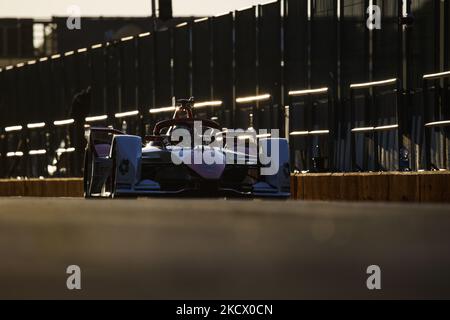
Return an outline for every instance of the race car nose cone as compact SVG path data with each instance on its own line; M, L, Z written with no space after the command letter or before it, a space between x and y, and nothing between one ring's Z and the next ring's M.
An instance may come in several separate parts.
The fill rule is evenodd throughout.
M200 176L205 179L210 180L216 180L220 179L225 169L225 157L223 153L217 150L207 150L198 148L192 151L191 156L191 160L190 164L185 164Z

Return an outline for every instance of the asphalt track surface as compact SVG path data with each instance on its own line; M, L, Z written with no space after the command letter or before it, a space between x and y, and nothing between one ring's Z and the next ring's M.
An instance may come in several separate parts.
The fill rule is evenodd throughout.
M371 299L424 298L450 298L450 206L359 203L335 203L279 201L178 200L174 199L102 200L64 199L0 198L0 298L24 298L97 299L101 298L174 299L258 299L367 298ZM82 291L69 291L66 287L66 267L74 264L80 266L82 273ZM366 270L369 265L378 265L381 269L381 291L369 291L366 286Z

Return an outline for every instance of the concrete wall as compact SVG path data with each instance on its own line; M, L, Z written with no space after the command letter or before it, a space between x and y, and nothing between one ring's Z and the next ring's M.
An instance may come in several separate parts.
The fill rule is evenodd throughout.
M397 173L391 172L389 173L355 173L315 174L305 174L292 176L291 185L292 198L298 200L339 201L370 201L421 202L445 202L450 203L450 172ZM0 196L49 197L83 197L83 183L82 179L73 178L71 179L41 179L19 180L0 180Z
M359 173L313 174L309 174L293 176L292 187L293 198L299 200L343 201L388 201L431 202L450 202L450 172L397 173L392 172L388 173Z

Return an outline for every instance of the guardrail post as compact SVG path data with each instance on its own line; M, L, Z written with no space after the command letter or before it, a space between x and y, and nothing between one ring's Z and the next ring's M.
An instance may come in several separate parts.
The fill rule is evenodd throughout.
M448 98L449 92L448 82L450 75L450 71L425 75L423 77L423 123L423 127L425 138L425 167L427 170L438 169L437 165L432 163L431 154L432 149L431 147L432 133L435 132L436 128L444 128L445 138L446 139L447 133L447 129L443 127L450 126L450 119L448 119ZM430 81L434 81L433 91L434 89L434 100L432 105L429 104L429 99ZM443 149L439 151L446 153L442 156L445 162L445 167L447 167L447 144L445 140ZM441 82L445 85L442 88L440 84Z
M355 139L356 139L355 135L351 132L350 133L350 146L351 162L350 169L351 171L355 171L356 167L356 150L355 146L356 144ZM355 114L354 116L355 108L355 104L354 99L355 101L355 95L354 91L351 87L350 90L350 130L355 127Z
M397 95L396 93L397 107L398 128L397 132L398 148L398 166L400 171L411 171L411 142L409 146L405 146L405 140L411 141L410 132L410 122L412 118L410 114L410 111L405 108L405 100L409 102L410 96L410 92L403 91L402 81L398 80L397 85Z
M379 114L378 105L376 102L375 93L375 89L371 87L368 94L368 98L369 102L368 105L370 109L368 113L370 116L369 123L375 127L378 125ZM373 148L372 147L373 154L373 165L374 171L380 171L381 167L380 165L379 152L379 133L374 130L372 133L372 138Z
M336 124L335 126L336 120L336 116L334 113L334 100L332 100L334 93L332 94L329 89L328 94L328 126L329 130L328 141L328 169L330 172L334 172L336 170L334 158L335 154L334 149L335 151L336 131Z
M423 126L425 137L425 166L426 170L432 170L431 149L432 151L431 144L431 135L434 127L427 128L426 124L432 122L430 115L431 111L435 110L430 110L429 97L429 87L428 89L429 84L427 79L423 79L423 117L424 121Z
M6 144L6 135L2 133L0 133L0 178L5 178L6 176L6 155L7 151Z

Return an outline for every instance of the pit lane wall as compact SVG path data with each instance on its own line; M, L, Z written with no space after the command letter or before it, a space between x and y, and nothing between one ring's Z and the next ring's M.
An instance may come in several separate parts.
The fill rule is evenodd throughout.
M376 173L347 173L313 174L304 174L292 176L291 187L291 191L294 199L301 200L340 201L376 201L399 202L422 202L426 203L431 202L450 202L450 171L444 172L420 172L402 173L398 172Z
M4 180L0 179L0 197L75 197L83 197L83 180L78 178L65 178L63 179L32 179L20 180L16 179Z
M443 202L450 203L450 171L444 172L425 172L403 173L392 172L382 173L342 173L304 174L292 175L291 182L292 199L299 200L326 201L375 201L408 202ZM13 180L0 180L0 196L27 197L83 197L82 179L72 178L70 179L41 179Z

